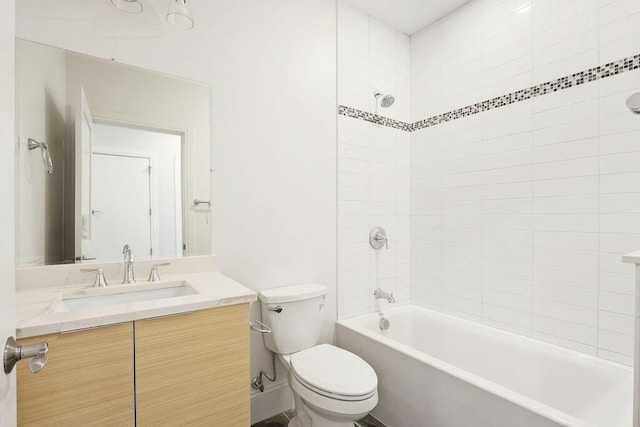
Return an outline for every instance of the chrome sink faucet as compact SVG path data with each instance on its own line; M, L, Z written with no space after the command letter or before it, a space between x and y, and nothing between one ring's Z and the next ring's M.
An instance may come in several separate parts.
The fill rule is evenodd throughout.
M124 277L122 283L127 284L136 283L134 272L133 263L133 253L128 244L125 244L123 248L122 253L124 256Z
M377 299L385 299L390 303L396 303L393 293L388 293L384 291L379 288L376 288L374 292L374 297Z

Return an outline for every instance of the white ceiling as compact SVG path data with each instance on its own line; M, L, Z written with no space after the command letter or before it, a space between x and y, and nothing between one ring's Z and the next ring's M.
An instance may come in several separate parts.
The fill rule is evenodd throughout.
M395 28L409 35L414 33L459 7L469 0L344 0L358 9Z

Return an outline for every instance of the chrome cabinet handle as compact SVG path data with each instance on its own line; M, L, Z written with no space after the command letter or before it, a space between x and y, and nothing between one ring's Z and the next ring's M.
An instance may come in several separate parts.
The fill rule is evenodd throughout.
M48 360L48 342L26 345L19 345L13 337L9 337L6 342L4 350L3 363L4 361L4 370L5 374L10 374L18 361L25 359L31 359L28 366L31 373L36 373L42 370L45 366Z

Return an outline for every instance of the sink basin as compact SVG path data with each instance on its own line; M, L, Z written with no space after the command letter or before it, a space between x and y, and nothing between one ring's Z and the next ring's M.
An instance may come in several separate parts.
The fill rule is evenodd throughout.
M62 293L58 299L54 304L51 311L55 313L69 312L79 310L99 308L115 305L133 303L154 300L193 295L199 293L185 281L173 281L171 282L149 283L142 284L120 285L104 288L93 288L76 291Z

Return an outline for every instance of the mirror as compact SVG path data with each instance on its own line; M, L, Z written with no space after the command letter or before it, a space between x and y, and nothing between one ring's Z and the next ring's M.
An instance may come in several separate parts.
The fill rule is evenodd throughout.
M211 88L207 85L23 40L17 40L16 45L16 198L16 256L18 267L92 261L97 262L122 260L122 247L127 243L133 250L135 259L160 258L210 254L211 168Z

